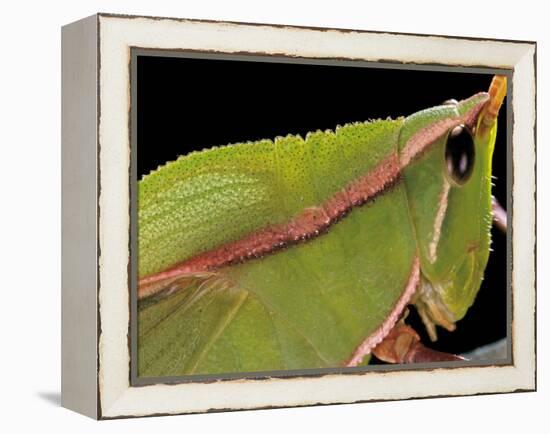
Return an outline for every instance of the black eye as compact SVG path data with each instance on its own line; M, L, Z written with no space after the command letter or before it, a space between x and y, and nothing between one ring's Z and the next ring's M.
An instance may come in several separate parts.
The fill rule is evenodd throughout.
M453 128L450 132L447 139L445 155L447 170L448 174L455 183L462 186L470 177L473 171L475 156L475 148L472 136L468 129L464 125L460 125Z

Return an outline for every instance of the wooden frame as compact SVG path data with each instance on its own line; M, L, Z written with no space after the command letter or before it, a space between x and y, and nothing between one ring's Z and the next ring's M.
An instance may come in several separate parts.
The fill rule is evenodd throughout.
M228 410L337 403L536 390L535 323L535 77L536 45L532 42L489 40L262 25L99 14L63 27L63 58L63 180L62 405L97 419ZM434 369L333 373L285 378L272 377L266 380L232 378L221 381L198 381L175 384L135 385L130 376L130 269L131 186L129 173L131 149L130 86L132 48L252 55L256 54L319 59L338 59L411 64L421 68L436 65L508 69L511 78L513 123L513 145L512 178L522 180L513 184L512 317L512 363L501 366L445 367Z

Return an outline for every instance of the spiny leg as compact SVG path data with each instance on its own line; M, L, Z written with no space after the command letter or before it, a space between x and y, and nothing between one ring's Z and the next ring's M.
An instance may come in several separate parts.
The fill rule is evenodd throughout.
M446 361L462 361L467 360L460 356L433 350L423 345L418 334L410 327L400 320L396 325L384 339L384 340L373 349L373 354L379 359L388 363L400 364L409 363L420 363Z

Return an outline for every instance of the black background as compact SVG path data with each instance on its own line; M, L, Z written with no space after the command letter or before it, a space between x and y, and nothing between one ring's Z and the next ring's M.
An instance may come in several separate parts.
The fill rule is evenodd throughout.
M422 109L437 105L450 98L459 100L488 89L492 75L460 72L419 71L358 67L172 57L138 56L137 63L137 121L137 179L163 164L191 151L230 143L283 136L291 133L305 135L308 131L334 129L337 124L389 117L406 116ZM468 351L506 336L506 236L493 228L493 250L478 297L464 319L457 323L457 330L451 333L438 327L439 341L430 344L424 328L413 308L408 320L431 348L454 353ZM506 111L502 108L499 117L499 128L493 163L494 188L493 193L502 204L506 204Z

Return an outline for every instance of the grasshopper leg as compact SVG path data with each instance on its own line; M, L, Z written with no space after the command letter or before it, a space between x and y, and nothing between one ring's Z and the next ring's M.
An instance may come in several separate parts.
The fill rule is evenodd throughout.
M402 364L407 363L420 363L446 361L463 361L467 359L460 356L433 350L425 346L421 343L419 335L409 326L400 321L382 341L372 351L377 358L388 363Z

